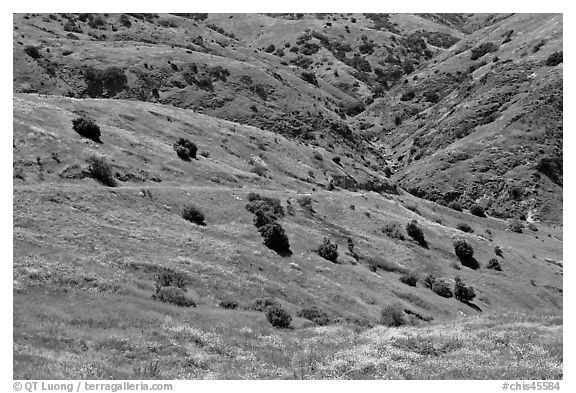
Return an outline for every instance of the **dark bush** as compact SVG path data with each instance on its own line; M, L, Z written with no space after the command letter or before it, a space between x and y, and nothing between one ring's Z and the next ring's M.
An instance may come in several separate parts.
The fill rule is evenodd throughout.
M264 239L264 243L268 248L281 253L290 252L290 245L289 240L283 228L278 222L273 222L258 228L258 230Z
M459 202L453 201L448 204L448 207L456 211L462 212L462 207Z
M456 276L454 290L454 295L457 300L467 303L476 297L473 287L465 285L460 278Z
M114 95L127 87L127 78L123 70L118 67L112 66L105 69L102 74L102 82L107 91L108 96L114 96Z
M287 311L280 307L276 306L271 306L266 309L266 317L268 321L272 326L281 328L285 328L289 327L292 319L290 315Z
M271 53L275 51L275 46L272 44L270 44L265 50L266 53Z
M338 246L330 241L330 239L326 238L323 239L323 244L318 247L317 251L318 255L325 259L330 261L335 263L338 257Z
M109 187L117 187L117 182L113 176L112 171L109 165L104 158L99 158L95 156L91 156L88 160L89 167L88 168L88 172L90 177L98 181L102 184Z
M341 157L339 156L334 156L332 159L332 160L335 164L340 165L341 159Z
M495 258L491 258L493 259L490 259L486 266L487 269L491 269L499 271L503 270L502 269L499 260Z
M177 287L171 286L166 286L160 288L157 292L152 295L153 299L185 307L196 307L195 302L191 299L187 297L183 289Z
M480 217L486 217L485 212L483 207L477 204L473 204L469 209L470 213L473 215Z
M508 227L510 231L517 233L522 233L523 226L519 219L512 219L508 221Z
M174 149L179 157L183 160L188 161L191 159L196 159L196 154L198 149L196 145L192 142L187 139L183 138L179 138L177 142L173 146Z
M189 205L184 208L182 213L182 217L188 221L194 223L198 225L204 226L206 225L205 220L204 214L199 210L199 208L193 205Z
M275 298L271 297L263 297L259 298L255 298L250 307L252 309L256 311L265 311L267 308L272 307L281 307L281 305Z
M462 239L458 239L453 244L456 256L460 259L467 259L473 257L474 252L472 246L469 245L466 241Z
M316 73L305 71L301 73L301 79L317 87L318 87L318 81L315 74Z
M546 61L546 65L549 66L555 66L563 62L563 51L559 51L561 52L555 52L548 57Z
M238 308L238 304L235 300L229 299L224 299L226 300L221 300L219 301L219 305L221 308L228 309L236 309Z
M300 317L305 318L321 326L329 325L331 321L329 315L315 306L314 306L299 310L296 316Z
M399 281L409 286L416 287L417 285L418 280L418 276L413 273L409 273L409 274L401 276L399 279Z
M397 327L408 324L408 321L405 315L405 313L401 306L397 305L390 305L383 308L381 312L380 323L385 326L392 327Z
M412 220L411 222L407 223L406 228L407 234L419 243L419 244L424 245L426 244L425 238L422 230L418 225L416 220Z
M200 88L206 90L212 91L213 89L213 85L212 80L208 77L201 77L196 81L196 85Z
M186 277L180 273L169 270L163 270L154 277L155 281L154 283L156 292L159 292L161 288L170 286L179 288L186 291L185 287L187 282Z
M92 140L100 143L100 135L101 137L100 127L96 124L94 120L84 117L80 117L72 120L73 128L77 133L84 137Z
M429 289L432 289L437 280L436 277L431 274L428 274L422 281L425 287Z
M39 50L37 47L30 45L29 45L24 48L24 51L26 54L34 59L37 59L41 57L41 55Z
M314 210L312 204L312 198L309 196L305 195L305 196L298 197L297 200L298 204L303 208L311 212L315 211Z
M538 227L532 222L529 222L527 226L529 230L536 232L538 231Z
M470 233L474 232L472 228L467 224L465 223L461 223L457 224L456 228L461 231L468 233Z

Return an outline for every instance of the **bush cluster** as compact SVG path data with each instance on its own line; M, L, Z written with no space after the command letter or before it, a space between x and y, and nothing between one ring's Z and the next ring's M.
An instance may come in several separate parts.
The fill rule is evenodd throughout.
M405 315L405 313L401 306L397 305L390 305L383 308L381 312L380 320L380 324L390 327L397 327L408 324L408 321Z
M484 208L481 206L477 204L473 204L469 209L470 213L473 215L480 217L486 217Z
M409 274L404 275L399 278L399 281L407 285L414 287L416 287L418 282L418 277L417 275L413 273L409 273Z
M274 298L272 297L259 297L261 298L256 298L252 303L250 308L256 311L261 311L261 312L265 311L268 307L281 307L280 303Z
M473 287L467 285L458 277L455 278L454 295L457 300L467 303L474 299L476 295L475 294Z
M464 260L472 258L474 253L472 246L462 239L457 239L453 244L456 256L461 260Z
M198 225L204 226L206 225L205 221L205 217L203 213L201 212L199 208L193 205L187 205L189 206L185 206L182 212L182 217L188 221L194 223Z
M462 212L462 207L459 202L453 201L448 204L448 206L449 208L459 212Z
M547 58L546 63L547 66L555 66L563 62L563 51L558 51L560 52L555 52L553 53Z
M155 293L152 295L153 299L186 307L195 306L194 301L186 296L185 291L186 279L182 274L168 270L164 270L155 276Z
M104 158L100 158L95 156L91 156L88 160L88 173L90 177L98 181L102 184L109 187L116 187L117 185L116 179L113 176L111 168Z
M422 230L418 225L417 221L415 220L411 220L413 221L407 223L406 227L406 231L408 235L418 242L419 244L424 245L426 244L425 238Z
M177 154L182 160L187 161L191 159L196 159L196 154L198 149L197 145L187 139L183 138L179 138L173 147Z
M329 325L331 321L328 314L315 306L306 308L302 309L297 313L298 318L299 317L305 318L321 326Z
M285 213L279 199L275 198L259 196L259 194L251 192L248 196L249 203L246 205L246 209L255 215L253 223L264 240L264 244L269 248L280 253L290 253L290 245L289 240L283 228L277 221L280 217L283 217Z
M318 247L317 251L318 255L327 260L328 260L335 263L338 257L338 247L335 243L331 242L329 238L324 238L323 240L323 244Z
M502 268L500 263L498 259L494 258L493 258L489 260L486 266L487 269L492 269L498 271L502 271Z
M456 228L461 231L468 233L470 233L474 232L472 228L467 224L465 223L461 223L457 224Z
M24 51L26 54L34 59L37 59L41 57L41 55L39 50L37 47L30 45L29 45L24 48Z
M522 233L523 226L519 219L510 219L508 222L508 227L510 231L517 233Z
M289 327L291 322L292 318L288 312L282 308L278 306L271 306L266 309L265 314L266 312L266 317L268 321L272 326L280 328L285 328Z
M471 50L471 55L470 59L472 60L476 60L488 53L497 51L498 49L498 45L492 42L486 42L488 43L483 43L476 47Z
M381 231L389 237L394 239L398 239L403 241L406 239L405 238L398 223L386 223L382 229L383 230Z
M100 128L93 119L85 117L80 117L72 120L73 128L78 134L88 139L92 140L96 142L100 142L101 133Z

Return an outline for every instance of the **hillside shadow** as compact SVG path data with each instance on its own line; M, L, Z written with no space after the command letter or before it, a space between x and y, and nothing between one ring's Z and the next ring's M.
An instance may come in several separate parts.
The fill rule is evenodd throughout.
M286 257L291 257L293 254L291 250L274 250L278 255L285 258Z
M482 309L480 307L473 303L466 301L462 301L461 299L461 302L467 305L475 310L479 312L482 312Z
M470 257L466 258L459 258L462 265L471 269L476 270L480 268L480 263L473 257Z

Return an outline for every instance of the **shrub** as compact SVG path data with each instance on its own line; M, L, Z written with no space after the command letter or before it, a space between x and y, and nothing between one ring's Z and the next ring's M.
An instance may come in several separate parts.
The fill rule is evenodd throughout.
M477 204L473 204L470 208L469 210L471 214L480 217L486 217L485 212L483 207Z
M266 53L271 53L275 51L275 46L272 44L270 44L265 50Z
M109 96L114 96L118 92L126 88L127 84L127 78L124 72L120 67L112 66L105 69L102 74L102 81L103 85L106 89Z
M282 308L278 306L271 306L266 309L266 317L268 321L272 326L282 328L286 328L290 325L292 318L288 312Z
M431 288L433 292L440 296L445 298L449 298L453 297L453 293L448 283L442 280L436 280L433 284L432 288Z
M461 239L457 239L453 244L456 256L461 259L465 259L470 258L472 257L474 252L472 246L468 244L465 240Z
M405 240L405 238L402 232L399 224L395 223L388 223L382 228L382 232L385 234L389 237L394 239Z
M332 262L336 262L336 261L338 257L338 246L330 241L330 239L326 238L323 239L323 244L318 247L317 251L318 255L323 258Z
M397 327L408 324L408 321L404 314L404 310L398 305L390 305L383 308L381 312L380 324L390 327Z
M198 148L195 144L187 139L183 138L179 138L177 142L173 145L174 149L179 157L184 161L188 161L192 158L195 159Z
M546 65L549 66L555 66L563 62L563 51L559 51L561 52L555 52L548 57L546 61Z
M254 214L258 211L262 211L277 218L284 217L285 213L280 201L278 198L266 197L253 192L248 193L248 199L249 203L245 206L247 210Z
M562 170L562 161L556 158L547 156L540 158L536 166L537 170L545 175L555 182L558 182L559 176Z
M497 244L494 248L494 251L496 255L501 257L503 256L503 252L501 247L498 245Z
M424 97L425 101L432 103L437 103L440 99L440 98L437 92L433 92L429 91L424 93Z
M102 184L109 187L116 187L117 183L115 179L112 174L112 171L109 165L104 158L99 158L95 156L91 156L88 160L89 167L88 168L88 172L90 177L98 181Z
M238 308L238 304L235 300L229 299L224 299L226 300L221 300L219 301L219 305L221 308L228 309L236 309Z
M317 87L318 87L318 81L315 74L316 73L305 71L300 75L301 79Z
M161 287L160 290L153 294L153 299L158 300L164 302L171 303L179 306L188 307L192 306L195 307L194 301L186 296L185 292L180 288L172 286L167 286L165 287Z
M100 143L100 135L101 137L100 127L96 124L94 120L84 117L80 117L72 120L73 128L77 133L86 138Z
M204 214L199 210L199 208L193 205L189 205L184 208L182 213L182 217L188 221L194 223L198 225L204 226L206 225L205 220Z
M468 224L464 223L461 223L457 224L456 228L461 231L468 233L472 233L473 231L473 230Z
M412 238L418 242L418 243L423 245L426 244L425 238L422 230L418 225L416 220L412 220L411 222L407 223L406 228L407 234Z
M467 285L458 277L456 277L455 282L454 291L454 295L457 300L467 303L476 297L473 287Z
M519 219L512 219L508 221L508 227L510 231L517 233L522 233L522 230L523 226Z
M538 227L532 222L529 222L527 226L529 230L536 232L538 231Z
M39 50L37 47L30 45L29 45L24 48L24 51L26 54L34 59L37 59L41 57L41 55Z
M462 212L462 207L459 202L454 201L452 203L451 201L448 205L449 208L459 212Z
M256 298L252 303L250 308L256 311L265 311L267 308L272 307L281 307L280 303L274 298L272 297L262 297L260 298Z
M334 156L332 159L332 160L335 164L340 165L341 161L341 157L339 156Z
M290 247L289 240L283 228L278 222L272 222L259 228L258 230L264 239L264 244L269 248L275 251L280 252L290 252Z
M302 309L297 313L298 318L299 317L305 318L321 326L328 325L331 321L329 315L325 312L319 309L318 307L313 306L308 308Z
M415 287L417 286L418 278L414 273L409 273L409 274L401 276L399 279L399 281L409 286Z
M486 266L487 269L491 269L499 271L503 270L502 269L499 260L495 258L493 258L489 260Z
M132 24L129 16L125 14L121 14L119 18L119 23L123 26L129 28L131 28Z

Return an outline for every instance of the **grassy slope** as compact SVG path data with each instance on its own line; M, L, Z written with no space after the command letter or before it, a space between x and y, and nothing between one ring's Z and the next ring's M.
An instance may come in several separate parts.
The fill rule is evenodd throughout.
M506 231L504 221L473 217L409 196L322 190L331 174L345 172L362 179L371 170L343 157L341 167L332 162L328 151L294 142L270 132L167 106L123 100L84 100L16 94L14 100L14 340L14 378L134 378L141 377L192 378L376 377L393 378L491 377L526 378L538 369L542 378L558 378L562 361L557 354L562 332L557 319L516 316L503 330L489 317L514 310L558 315L562 309L562 269L545 262L543 258L562 259L562 231L543 225L537 233L516 234ZM258 296L275 296L294 315L302 306L319 305L334 316L376 321L382 306L394 303L435 319L431 327L391 329L379 327L367 330L346 322L329 328L315 328L306 320L294 317L292 330L276 330L269 326L263 314L244 307ZM249 191L277 197L295 210L281 221L290 239L293 255L286 259L265 248L244 206ZM437 296L421 286L411 288L399 282L397 273L369 270L365 263L368 256L423 274L428 272L451 280L457 273L477 290L476 308ZM152 301L153 277L160 267L169 267L189 277L188 291L199 306L190 310ZM122 182L119 188L106 188L90 179L65 178L81 172L91 154L105 156L117 172L141 177L145 182ZM504 248L503 271L455 269L451 238L466 236L483 266L493 255L494 243ZM430 338L439 351L447 339L449 352L434 369L413 353L413 343L404 340L382 343L382 338L417 335ZM415 217L423 228L430 249L424 249L411 240L402 242L385 237L379 229L387 222L405 223ZM103 145L83 140L71 129L71 119L84 112L101 124ZM178 159L171 146L182 135L193 140L210 155L188 163ZM469 363L479 347L492 350L494 329L510 347L498 348L499 357L483 357L481 368L462 371L461 362ZM339 244L339 264L324 261L312 251L327 235ZM182 206L195 202L206 214L207 227L198 227L179 217ZM250 159L259 155L270 170L265 180L251 173ZM242 306L240 310L223 310L217 307L218 299L235 298ZM359 265L346 252L346 237L351 236L362 259ZM312 195L314 213L306 212L295 200L301 195ZM463 234L453 228L460 222L470 223L476 234ZM532 345L514 353L529 332ZM150 361L157 360L160 374L150 370ZM526 359L518 363L509 357L513 353ZM313 158L314 151L323 153L323 161ZM404 208L416 205L420 215ZM462 314L471 319L461 323Z

